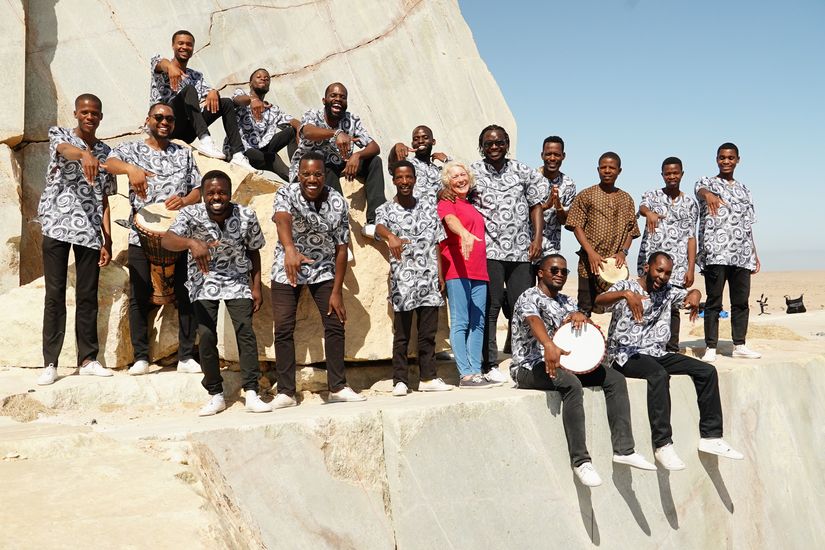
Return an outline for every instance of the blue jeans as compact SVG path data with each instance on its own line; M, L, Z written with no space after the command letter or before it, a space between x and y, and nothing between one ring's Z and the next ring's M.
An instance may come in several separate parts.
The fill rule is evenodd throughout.
M474 374L480 374L484 335L487 282L478 280L464 279L452 279L446 281L450 318L450 339L453 352L459 373L462 377Z

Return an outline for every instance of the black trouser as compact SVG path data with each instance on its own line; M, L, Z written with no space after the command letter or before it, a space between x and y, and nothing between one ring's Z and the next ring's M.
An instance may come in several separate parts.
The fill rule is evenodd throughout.
M676 353L668 353L661 357L654 357L643 354L637 354L629 358L623 366L613 363L613 368L630 378L646 379L648 388L647 397L647 408L654 447L658 448L672 442L671 411L671 400L669 388L670 375L686 374L691 377L696 388L698 405L700 416L700 437L705 438L717 438L722 436L723 422L717 372L713 366L700 360Z
M577 299L579 311L583 312L589 317L593 311L595 298L599 294L596 284L595 276L589 275L586 277L578 276L578 286Z
M203 374L202 385L210 395L221 394L223 390L217 346L217 324L220 300L197 300L192 304L198 327L200 361ZM259 369L256 338L253 328L253 304L251 299L230 299L224 301L234 327L243 381L243 389L258 391L258 381Z
M364 178L367 207L366 220L368 224L374 223L375 219L375 212L377 207L386 202L384 187L384 178L381 157L375 156L360 162L357 176ZM346 164L336 165L327 164L326 168L325 183L341 193L342 191L340 181L340 177Z
M283 163L276 162L278 152L285 147L287 147L288 157L291 159L297 147L296 136L296 131L291 125L284 129L273 136L269 143L259 148L251 148L244 151L244 155L248 158L250 164L255 168L261 170L267 170L273 172L285 181L289 182L289 168Z
M680 337L679 335L680 331L680 313L679 304L673 304L671 309L670 330L670 338L666 345L665 349L667 352L678 353L680 349L679 345Z
M191 85L185 85L169 102L175 116L175 127L169 139L180 139L187 143L191 143L197 138L209 133L207 127L220 117L229 143L230 155L243 151L243 147L240 136L234 102L229 98L219 98L219 110L215 114L201 107L197 90Z
M420 306L412 311L394 311L393 369L393 385L402 382L409 386L407 353L412 325L413 314L415 313L417 318L417 352L420 380L431 380L437 377L437 371L434 358L435 338L438 328L438 322L439 308L432 306Z
M142 248L135 245L128 245L128 259L130 291L129 312L130 335L134 351L134 360L149 360L148 323L149 312L155 306L151 303L152 287L149 263ZM179 323L179 331L178 336L179 344L177 356L179 360L185 360L193 357L196 331L196 323L185 284L187 277L187 254L183 253L175 264L174 281Z
M276 357L277 391L293 397L296 391L296 366L294 340L297 308L302 286L307 286L319 311L324 328L324 343L329 391L336 392L346 387L344 367L344 348L345 338L344 325L333 311L328 316L329 301L333 287L333 279L321 283L293 286L272 281L271 291L274 325L274 340Z
M704 321L705 341L708 348L716 348L718 343L718 324L719 314L722 308L722 295L726 281L728 285L731 307L731 323L732 339L735 346L745 344L748 326L751 271L745 268L723 265L707 265L702 272L705 280L706 294L706 299L704 311Z
M530 262L524 262L504 261L487 259L487 267L489 279L487 298L486 320L484 334L484 345L482 351L482 371L487 372L498 364L498 347L496 335L496 327L506 287L507 299L511 308L514 306L519 296L533 284L533 279Z
M80 367L86 359L96 360L99 349L97 332L99 263L100 254L99 250L68 243L44 236L42 244L45 293L42 338L42 346L45 366L52 364L57 367L64 340L66 323L66 294L69 251L73 248L76 268L76 283L75 334L77 345L77 360Z
M583 387L601 386L604 392L613 451L615 455L628 455L633 453L635 444L632 433L630 408L625 377L612 369L607 369L601 366L589 373L577 375L560 368L556 370L556 379L550 378L545 369L545 363L539 363L530 369L519 368L516 375L518 388L558 391L562 398L562 419L572 465L576 467L591 460L586 446L585 415L583 404Z

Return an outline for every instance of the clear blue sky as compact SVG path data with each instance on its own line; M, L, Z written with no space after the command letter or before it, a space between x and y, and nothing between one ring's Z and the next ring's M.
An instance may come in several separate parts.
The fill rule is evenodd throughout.
M725 140L739 145L741 160L735 176L752 190L757 208L756 242L764 270L825 269L825 214L821 201L825 167L825 0L751 1L618 0L530 1L458 0L480 52L497 81L518 124L518 148L510 156L538 167L542 140L549 135L560 135L565 140L567 157L562 170L572 177L580 190L597 182L596 164L599 154L612 149L621 155L624 169L617 183L638 201L644 191L661 186L660 161L672 155L682 158L686 170L681 189L690 192L699 177L716 174L715 150ZM572 233L563 233L563 249L568 258L576 248Z

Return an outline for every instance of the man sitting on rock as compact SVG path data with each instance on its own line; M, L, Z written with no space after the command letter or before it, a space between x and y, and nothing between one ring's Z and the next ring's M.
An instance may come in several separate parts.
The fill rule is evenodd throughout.
M655 470L656 467L635 451L626 381L619 373L601 366L588 374L575 374L560 367L560 356L569 354L569 350L562 350L553 343L552 338L556 331L563 323L572 322L577 329L590 321L586 315L578 310L575 300L561 293L569 272L565 258L557 253L542 258L537 267L538 284L521 294L514 307L512 321L512 354L511 376L519 388L558 391L562 397L562 418L572 466L576 475L583 485L591 487L600 485L602 481L592 464L586 445L583 387L601 386L604 391L615 462L646 470Z
M298 301L303 287L307 286L319 311L324 328L324 342L330 402L363 401L367 399L346 386L344 356L346 310L344 305L342 288L347 266L347 244L349 240L349 223L347 202L341 194L325 183L325 158L321 153L309 152L301 160L298 166L298 182L280 187L275 197L273 220L277 226L278 240L274 255L271 287L278 394L272 403L273 408L296 406L296 368L294 338Z
M253 328L252 314L259 310L262 303L260 250L265 242L256 214L252 209L231 202L232 183L228 175L218 169L207 173L202 180L204 201L182 208L162 240L162 247L174 251L189 251L187 287L198 324L200 360L204 374L203 385L210 395L210 400L200 411L200 416L214 415L226 408L217 348L217 324L220 301L223 300L234 327L242 375L246 410L250 412L271 412L271 406L261 400L257 393L259 369L256 337Z
M279 151L286 146L290 157L297 148L296 135L300 125L299 121L283 111L277 106L264 100L270 89L270 73L265 69L259 68L250 75L249 90L236 89L232 97L236 110L244 152L250 164L256 169L273 172L285 181L289 181L288 171L284 165L276 163L276 158ZM224 142L224 151L229 157L231 150L231 143L227 136Z
M300 143L292 158L290 173L290 181L297 181L300 161L307 152L314 151L323 155L325 167L325 183L341 194L341 188L339 178L343 174L349 182L357 177L364 177L367 203L366 223L361 233L371 238L375 237L375 209L386 201L384 191L384 179L379 146L369 135L363 125L360 118L347 110L348 91L342 83L332 83L326 89L323 99L324 109L307 110L302 117L299 133ZM354 152L356 144L362 148Z
M433 162L437 160L442 163L447 163L450 159L444 152L433 152L433 148L436 144L432 130L423 124L413 129L411 144L408 146L402 143L396 143L390 151L388 158L389 169L391 173L394 164L402 160L407 160L415 167L416 181L414 188L414 199L422 199L434 205L437 203L437 194L443 187L441 176L442 167ZM410 153L414 154L411 158L407 159Z
M65 336L67 271L70 249L74 250L76 273L76 333L78 362L80 375L112 376L112 371L103 367L96 359L99 351L97 327L98 305L98 284L100 268L109 264L111 257L111 237L108 196L116 193L116 181L103 164L111 149L96 137L96 131L103 117L101 100L93 94L82 94L76 98L74 114L78 124L75 129L55 127L49 128L49 146L50 160L46 176L46 183L38 207L38 219L41 224L45 294L43 325L43 350L45 369L36 381L40 385L50 385L56 380L58 362Z
M150 85L150 105L160 102L167 103L172 107L176 120L175 130L168 139L178 139L191 144L197 137L198 141L196 148L203 154L212 158L222 159L229 158L231 163L252 170L243 153L243 147L239 133L234 103L228 98L220 98L218 91L209 87L202 73L187 66L194 50L194 36L187 29L174 32L172 39L173 56L171 60L163 58L158 54L152 57L150 62L152 78ZM214 143L207 127L220 117L228 140L229 140L228 157Z

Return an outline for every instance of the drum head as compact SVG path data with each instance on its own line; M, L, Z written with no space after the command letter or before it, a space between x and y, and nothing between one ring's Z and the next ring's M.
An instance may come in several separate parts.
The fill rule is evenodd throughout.
M600 267L599 276L603 281L611 285L621 280L625 280L629 277L629 273L626 262L619 268L616 267L616 260L612 257L607 257Z
M168 230L177 215L177 211L168 210L163 203L155 203L142 207L135 215L134 221L137 225L151 232L161 234Z
M606 348L604 336L599 328L589 323L585 323L580 331L574 330L572 322L562 324L553 337L554 344L561 349L570 352L569 355L562 355L560 359L561 366L574 373L582 374L595 370L600 364L604 356Z

